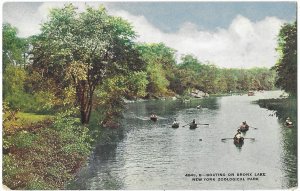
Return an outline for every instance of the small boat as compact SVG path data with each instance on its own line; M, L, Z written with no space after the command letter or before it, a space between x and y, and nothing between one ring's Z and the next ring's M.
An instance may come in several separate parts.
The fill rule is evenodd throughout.
M240 129L241 132L245 132L249 130L249 125L241 125L239 129Z
M241 137L240 138L234 137L234 144L237 145L243 145L244 141L244 139L245 138Z
M288 117L285 122L284 124L286 128L287 127L289 128L293 127L293 123L290 119L289 117Z
M290 123L285 122L284 125L284 126L288 128L292 128L294 126L292 125L294 124Z
M248 96L254 96L254 92L252 91L248 91Z
M154 116L150 116L150 120L154 121L155 123L157 120L157 116L153 115Z
M200 109L203 107L200 105L199 105L195 108Z
M173 125L172 123L172 128L179 128L179 123L174 123Z
M196 129L197 128L197 124L193 123L192 123L188 126L190 126L190 129Z

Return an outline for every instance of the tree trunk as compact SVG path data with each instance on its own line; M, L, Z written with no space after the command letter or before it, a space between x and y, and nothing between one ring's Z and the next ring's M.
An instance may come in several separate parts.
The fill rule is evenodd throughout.
M81 122L83 124L88 124L90 119L90 115L92 110L92 106L93 90L95 88L89 88L87 87L87 83L84 81L82 81L77 87L76 89L77 93L77 98L80 106Z

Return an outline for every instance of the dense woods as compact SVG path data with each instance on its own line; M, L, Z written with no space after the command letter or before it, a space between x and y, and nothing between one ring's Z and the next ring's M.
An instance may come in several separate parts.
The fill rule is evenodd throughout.
M124 99L147 99L189 95L192 90L199 90L211 94L223 94L253 90L271 90L275 88L275 84L293 95L296 93L296 69L297 65L296 40L296 23L284 25L280 32L278 40L278 50L282 54L274 70L263 68L240 69L236 68L219 68L214 63L204 62L189 54L183 55L177 59L175 50L162 43L139 43L135 41L136 34L132 26L125 19L109 15L103 6L96 9L89 7L82 13L78 13L73 5L69 4L62 8L51 10L47 21L41 24L41 34L25 38L18 38L18 29L8 23L2 24L3 38L2 64L3 68L4 148L4 183L14 189L53 189L62 188L64 182L68 181L87 155L92 140L88 133L87 125L90 121L91 113L96 109L101 108L102 113L99 117L98 128L107 124L115 123L122 113L124 106ZM37 121L30 121L22 120L26 114L31 113L27 120L36 116ZM38 155L45 155L50 152L49 161L42 160ZM46 145L49 141L53 147L59 143L59 148L53 150ZM23 161L40 161L38 167ZM70 160L62 161L54 157L60 156ZM55 160L56 169L49 166ZM63 169L62 178L59 174L59 169ZM20 183L11 182L16 178ZM17 160L20 155L22 160ZM39 169L44 166L45 170Z

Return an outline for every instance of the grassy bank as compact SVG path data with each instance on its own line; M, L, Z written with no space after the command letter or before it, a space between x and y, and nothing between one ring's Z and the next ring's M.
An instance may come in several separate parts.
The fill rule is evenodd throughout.
M91 138L86 127L81 126L79 119L71 117L65 114L60 114L55 117L25 113L5 114L4 118L3 145L4 150L3 157L3 183L12 189L63 189L66 183L71 180L76 172L85 162L90 153L91 146Z
M273 110L275 115L283 122L284 122L287 117L290 117L291 118L293 123L296 124L297 124L297 99L295 98L284 98L280 99L262 99L255 102L261 107L264 108L271 110Z

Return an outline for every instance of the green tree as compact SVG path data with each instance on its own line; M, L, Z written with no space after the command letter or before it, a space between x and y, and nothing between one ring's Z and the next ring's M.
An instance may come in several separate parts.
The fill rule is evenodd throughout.
M174 80L175 76L174 75L174 70L176 62L175 59L175 50L170 48L166 46L162 43L157 44L153 43L154 44L140 44L138 47L143 59L147 66L146 70L148 78L147 92L149 97L163 96L167 94L170 89L169 84L170 86L170 81Z
M6 23L2 25L2 50L3 66L3 70L5 70L6 66L9 64L16 66L26 65L27 58L28 44L27 39L21 38L17 36L18 32L17 28L13 27L10 23Z
M33 43L32 58L33 63L32 68L40 72L44 79L53 79L56 86L60 86L60 90L72 86L75 90L75 103L80 107L81 121L84 125L89 122L91 112L93 103L93 97L96 87L102 84L107 79L116 75L126 75L131 72L140 70L144 64L139 58L139 54L133 41L136 35L130 24L121 18L108 15L104 7L100 7L96 10L88 6L83 13L77 13L76 8L72 4L68 4L60 9L52 9L50 12L49 20L42 25L41 33Z
M278 41L277 39L278 45L277 50L280 55L279 59L274 67L275 70L277 71L278 77L276 81L276 86L280 87L292 95L295 96L297 95L297 22L295 21L296 22L284 24L281 29L278 36Z
M193 71L197 73L201 72L202 66L200 62L199 62L197 58L192 55L188 54L189 55L185 55L181 57L181 62L178 67L181 69L189 70Z
M14 27L8 23L2 24L2 55L3 61L2 59L3 73L3 100L7 102L12 109L21 109L25 110L32 109L34 98L25 91L25 87L28 74L26 70L20 66L24 66L27 62L27 58L28 44L27 39L20 38L16 35L18 35L18 30Z
M201 73L203 69L204 66L199 62L197 58L192 55L188 55L181 56L181 61L178 65L178 70L180 71L176 73L178 74L180 80L179 81L178 79L176 92L179 93L184 92L188 92L192 89L199 89L203 90L204 86L200 79L201 79Z
M203 67L200 73L200 77L199 82L201 84L201 88L204 92L209 93L217 93L217 82L219 73L218 69L215 65L211 64L205 64L207 65L203 65Z
M138 97L142 97L146 96L147 93L146 90L148 83L149 83L147 79L147 73L142 71L143 72L135 72L127 76L125 84L126 84L126 92L125 96L130 99Z
M234 74L234 69L223 69L224 71L224 75L227 89L226 92L235 91L236 91L237 83L237 78Z
M149 83L147 87L147 91L150 96L164 96L167 92L168 89L167 88L169 84L169 82L166 78L166 75L164 70L163 69L162 65L161 65L157 63L153 63L148 65L147 68L148 79Z

